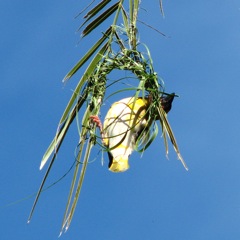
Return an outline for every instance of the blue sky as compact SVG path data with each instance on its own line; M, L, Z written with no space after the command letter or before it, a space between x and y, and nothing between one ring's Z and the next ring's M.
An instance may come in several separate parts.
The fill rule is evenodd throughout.
M240 48L240 0L216 1L164 1L165 18L161 17L157 0L150 3L143 1L140 19L164 32L169 37L165 38L139 23L141 42L146 43L150 49L154 63L155 70L164 79L167 92L176 92L181 96L174 101L172 110L169 114L169 120L176 136L181 152L190 169L187 173L171 148L168 161L164 152L163 141L160 135L142 157L136 152L130 158L131 169L123 174L114 174L108 171L107 164L101 165L101 155L88 167L78 206L69 230L61 239L126 239L177 240L240 239L240 185L239 110ZM39 171L39 165L43 154L55 133L57 124L82 71L65 86L61 81L65 75L87 50L92 40L99 36L96 32L90 36L90 40L81 40L76 30L81 23L81 18L73 19L84 6L83 1L42 1L38 2L13 0L0 2L0 36L1 78L0 99L1 103L0 134L1 163L0 178L1 183L0 210L1 239L57 239L66 203L72 172L59 183L42 194L31 223L27 225L27 220L34 198L11 204L36 192L46 169ZM57 180L68 170L74 159L74 150L77 143L77 128L74 124L51 172L47 185Z

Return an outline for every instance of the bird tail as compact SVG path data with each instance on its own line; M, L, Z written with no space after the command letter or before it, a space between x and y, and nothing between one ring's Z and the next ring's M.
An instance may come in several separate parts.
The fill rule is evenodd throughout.
M123 155L124 156L119 156L115 158L111 157L113 156L109 156L109 170L113 172L123 172L129 169L129 167L128 158ZM110 155L110 153L108 154Z

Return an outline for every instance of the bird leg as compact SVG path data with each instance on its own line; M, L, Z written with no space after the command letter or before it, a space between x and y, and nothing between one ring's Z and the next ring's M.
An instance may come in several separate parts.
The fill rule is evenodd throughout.
M103 129L101 121L99 117L95 115L91 115L93 116L90 116L91 121L95 123L98 128L99 128L102 140L103 142L104 136Z

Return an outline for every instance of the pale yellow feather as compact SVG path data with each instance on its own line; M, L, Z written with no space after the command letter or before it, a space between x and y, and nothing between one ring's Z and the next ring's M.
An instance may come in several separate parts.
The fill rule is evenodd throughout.
M146 123L146 111L149 105L148 99L140 98L135 99L134 97L130 98L125 98L119 101L114 103L109 110L105 118L103 126L104 139L103 140L104 144L109 148L110 159L110 163L109 170L116 172L120 172L125 171L129 168L128 159L129 155L133 152L136 142L136 139L140 131L145 127Z

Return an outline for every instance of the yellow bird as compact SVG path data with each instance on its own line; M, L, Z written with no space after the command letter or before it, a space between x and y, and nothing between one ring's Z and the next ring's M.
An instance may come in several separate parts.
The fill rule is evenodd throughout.
M143 98L139 97L140 98L128 97L114 103L113 104L107 113L102 127L100 120L97 116L92 116L91 119L96 122L102 134L103 144L108 148L109 164L109 170L113 172L121 172L126 171L129 167L128 159L131 154L135 148L136 142L141 133L148 128L148 121L149 115L148 110L152 102L150 97ZM163 108L166 113L171 110L171 105L175 95L173 94L160 98L160 102Z

